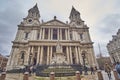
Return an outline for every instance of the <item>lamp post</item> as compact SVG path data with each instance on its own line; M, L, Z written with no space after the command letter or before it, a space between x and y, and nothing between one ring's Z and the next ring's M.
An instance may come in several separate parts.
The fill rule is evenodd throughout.
M88 73L87 72L87 68L85 64L85 60L86 56L85 57L85 53L86 52L82 53L83 63L84 70L84 74L87 75Z

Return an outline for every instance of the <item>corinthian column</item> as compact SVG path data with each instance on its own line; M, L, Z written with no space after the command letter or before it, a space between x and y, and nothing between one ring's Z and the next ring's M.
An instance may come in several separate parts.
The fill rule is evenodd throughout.
M80 63L83 64L83 61L81 53L82 55L82 53L80 49L80 47L78 47L79 57Z
M48 40L50 40L50 28L48 28Z
M69 29L68 30L68 40L70 40L70 36Z
M52 45L50 48L50 64L52 61L52 53L53 55L52 50Z
M78 64L79 63L78 56L77 46L75 46L75 50L76 58L76 63Z
M59 27L57 30L57 38L59 41Z
M51 41L53 38L52 39L53 36L53 29L51 27Z
M60 29L60 40L62 40L62 29Z
M43 31L42 34L43 32L42 39L44 39L45 33L45 28L43 28Z
M72 56L71 47L71 45L69 49L70 51L70 59L72 65L73 63Z
M40 41L42 38L42 27L40 30Z
M31 52L32 54L30 64L34 63L33 62L33 55L34 57L33 52L34 46L32 46Z
M66 46L67 52L67 60L68 64L70 64L69 53L68 46Z
M38 50L37 57L37 64L39 64L39 60L40 52L40 46L38 46Z
M30 50L30 46L28 46L28 53L26 57L27 57L27 61L26 61L25 65L29 65L29 60Z
M67 29L65 29L65 34L66 40L68 40L67 33Z
M41 54L40 59L40 64L42 64L43 56L43 46L41 46L41 52L40 56Z
M47 48L47 64L49 64L49 45Z

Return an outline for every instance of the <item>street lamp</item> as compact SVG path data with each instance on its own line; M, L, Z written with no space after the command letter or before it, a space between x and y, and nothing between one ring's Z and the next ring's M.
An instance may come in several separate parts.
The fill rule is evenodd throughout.
M82 55L83 61L84 73L85 75L89 74L87 72L87 68L85 64L85 60L86 56L85 57L85 52L83 52Z

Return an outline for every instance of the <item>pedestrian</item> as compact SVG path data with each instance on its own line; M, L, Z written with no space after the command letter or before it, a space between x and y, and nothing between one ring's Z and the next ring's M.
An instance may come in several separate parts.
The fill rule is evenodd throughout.
M83 74L88 75L88 69L85 65L84 68L85 73Z
M92 66L90 67L91 75L94 74L95 74L94 69Z
M94 67L95 71L97 71L97 66Z
M115 66L115 68L118 74L120 80L120 63L118 61Z
M107 64L109 63L105 63L104 68L104 69L108 76L109 80L111 79L111 69L110 65Z

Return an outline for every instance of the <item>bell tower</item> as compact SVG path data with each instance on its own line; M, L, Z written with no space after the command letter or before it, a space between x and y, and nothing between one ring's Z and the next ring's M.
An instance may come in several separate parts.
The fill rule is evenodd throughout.
M82 24L84 21L83 22L80 16L80 14L72 5L72 9L69 17L70 21L70 25L71 23L73 27L74 24L74 26L78 26Z
M37 26L40 24L40 20L39 22L40 15L39 10L37 5L37 3L34 7L28 10L28 14L26 18L23 19L23 23L22 21L20 25L29 26L34 26L32 25Z
M37 8L37 3L34 7L28 10L28 16L25 18L29 18L38 19L39 21L40 16L38 6Z

